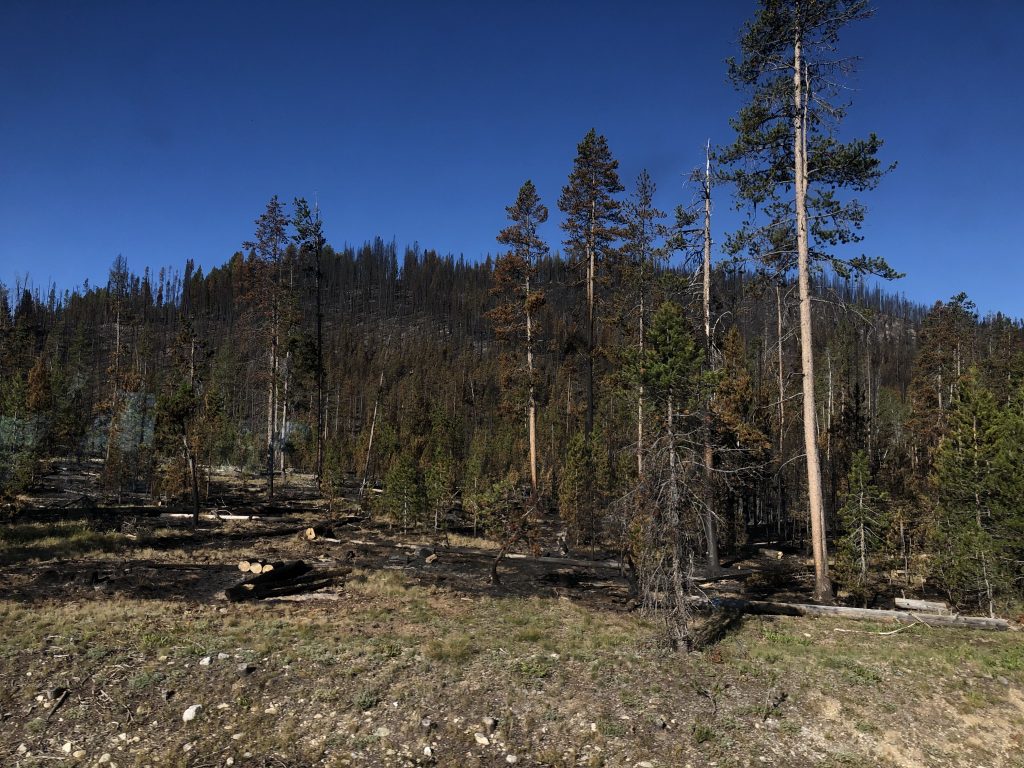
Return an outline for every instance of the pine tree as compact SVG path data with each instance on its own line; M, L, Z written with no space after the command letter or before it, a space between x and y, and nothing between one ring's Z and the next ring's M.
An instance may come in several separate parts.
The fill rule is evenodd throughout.
M415 461L408 451L402 451L395 462L385 475L382 502L383 509L393 523L400 525L403 531L421 526L424 521L427 505L427 499L422 475Z
M323 343L322 259L326 242L323 232L323 226L318 205L311 211L305 198L296 198L294 202L294 213L293 222L296 232L294 239L298 245L303 258L309 265L314 277L315 301L315 363L314 368L316 392L316 457L315 474L318 488L322 488L324 456L324 366Z
M667 230L663 222L666 214L654 205L656 186L646 170L642 170L636 180L634 192L624 206L624 238L622 248L623 283L627 286L625 305L622 310L628 334L636 338L636 352L643 359L647 328L647 322L653 302L652 289L660 265L666 255L666 249L658 245ZM644 469L644 443L645 401L644 384L641 378L637 383L637 432L636 455L637 474L642 476Z
M284 277L283 272L285 250L287 243L287 227L289 222L284 206L275 194L268 203L264 212L256 220L255 240L245 242L242 246L252 251L256 258L255 275L257 279L255 301L261 314L260 331L265 337L269 353L266 381L267 385L267 398L266 463L268 500L274 495L275 449L278 438L278 414L282 335Z
M981 608L994 616L996 603L1012 589L1013 571L1006 533L1002 528L1000 503L1003 478L996 468L999 444L999 414L992 395L979 384L976 371L972 368L960 381L949 417L949 428L939 445L934 462L935 514L932 543L936 577L954 603L963 607Z
M848 478L845 502L838 513L843 533L837 542L836 561L836 577L856 599L866 607L870 596L870 568L873 559L880 555L887 555L890 523L888 512L888 497L873 484L867 454L861 450L854 454Z
M729 61L729 75L734 85L751 93L751 100L733 121L737 141L721 153L721 161L731 168L723 175L734 183L738 200L748 205L749 214L740 230L730 237L726 247L734 253L745 252L778 276L796 269L799 293L804 436L809 507L815 568L815 597L823 602L831 599L816 417L811 279L825 266L839 275L872 274L891 279L898 276L882 258L863 256L842 259L831 249L858 242L865 209L858 201L839 196L842 189L859 192L873 188L886 170L877 157L882 141L876 136L841 144L833 135L847 109L835 100L842 92L842 76L849 71L849 60L835 57L841 29L872 14L866 0L762 0L758 13L743 28L740 44L743 57Z
M688 648L690 641L686 600L691 591L695 554L701 552L706 502L703 473L702 449L693 437L700 432L702 418L700 414L703 354L686 325L681 308L673 302L664 302L652 316L642 359L634 360L631 373L642 380L653 404L659 407L663 416L649 444L647 467L630 495L631 501L626 505L629 559L634 565L644 593L664 594L663 602L651 607L665 614L675 642Z
M538 495L537 424L536 376L534 355L539 333L537 314L544 301L544 292L537 287L537 266L548 254L548 246L538 233L538 228L548 220L548 210L542 203L533 183L527 180L520 189L515 203L506 209L511 225L501 231L497 238L499 243L510 248L495 262L493 291L499 298L499 304L488 313L498 335L509 340L525 350L527 395L526 420L529 449L529 467L531 487L534 496Z
M605 264L616 256L615 244L623 236L621 206L615 195L624 190L617 173L618 163L612 156L605 137L591 129L578 146L573 169L558 201L559 209L566 215L561 227L566 233L565 246L575 266L583 268L586 297L585 338L587 407L585 421L585 435L589 438L593 430L595 406L594 376L598 291Z

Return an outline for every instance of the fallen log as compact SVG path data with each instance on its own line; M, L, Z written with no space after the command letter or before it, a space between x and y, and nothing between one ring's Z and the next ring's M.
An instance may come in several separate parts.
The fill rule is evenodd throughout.
M254 600L312 592L326 587L334 586L353 570L346 567L317 571L301 561L291 563L277 564L273 569L240 584L225 590L225 596L231 601Z
M246 515L232 514L220 514L208 512L209 513L200 513L200 520L248 522L281 522L287 520L288 518L281 516ZM157 515L159 518L171 521L174 520L193 520L193 513L178 513L164 512Z
M951 614L949 607L945 602L937 601L930 601L897 597L894 600L895 607L900 610L921 612L945 615Z
M304 575L311 571L312 567L301 561L293 561L293 562L281 564L269 573L256 576L235 586L225 590L225 596L232 601L254 599L260 594L275 586ZM250 573L253 567L250 563Z
M330 527L322 526L314 526L305 528L304 535L306 540L311 542L318 541L328 543L341 543L340 539L336 537L334 532Z
M784 554L781 550L759 547L757 550L758 554L777 560L783 560Z
M823 605L756 601L728 598L692 598L693 603L758 615L782 615L820 617L833 617L859 620L888 621L906 624L920 623L936 627L990 630L1010 630L1010 623L1003 619L954 615L948 615Z

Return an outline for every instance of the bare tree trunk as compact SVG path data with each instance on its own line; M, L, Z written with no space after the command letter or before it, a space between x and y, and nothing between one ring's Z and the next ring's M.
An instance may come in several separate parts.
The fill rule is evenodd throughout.
M189 468L193 517L193 527L198 525L200 510L199 496L198 475L195 456L189 445L187 435L182 436L185 457Z
M369 436L364 466L364 471L360 491L360 497L364 494L367 484L373 443L379 403L384 381L384 370L382 366L377 393L375 399L371 422L371 428Z
M529 385L528 424L531 486L532 494L536 499L538 491L536 417L536 407L534 377L533 344L532 333L532 316L529 308L530 290L529 275L526 279L526 326L527 356Z
M282 484L287 486L286 467L285 462L286 458L284 448L286 441L288 425L288 412L291 371L291 355L290 351L285 354L283 369L283 396L281 402L281 422L279 426L278 445L278 456L279 470L282 475Z
M316 246L315 296L316 306L316 355L317 421L316 483L318 491L323 492L323 475L325 428L324 375L322 322L323 318L322 301L322 284L321 247L318 239Z
M795 196L802 373L804 438L806 458L810 523L813 555L815 567L815 598L820 601L832 601L832 586L829 578L827 547L817 435L811 313L811 301L807 211L806 206L807 182L805 76L802 54L802 31L798 27L794 40L794 144Z
M271 354L270 367L271 373L268 385L267 462L267 499L272 501L274 492L274 478L275 470L274 461L277 415L276 383L277 377L277 346L276 323L276 313L275 311L274 327L271 332Z
M718 572L720 565L715 515L713 508L713 450L711 442L711 393L709 393L704 406L704 450L703 454L705 473L705 499L704 522L707 541L707 568L709 575ZM710 141L708 141L706 152L706 167L703 187L704 205L703 290L703 309L705 336L705 361L709 372L713 367L710 310L711 272L711 189L710 162Z
M645 387L641 380L638 390L637 423L637 458L638 478L642 478L644 470L644 432L643 428ZM644 335L645 331L645 298L643 280L642 276L639 309L639 338L638 342L640 355L640 359L643 360L645 345Z
M784 442L785 404L784 385L783 338L783 319L781 295L781 287L776 285L777 313L777 340L778 374L779 418L778 450L780 463L782 459Z
M587 344L587 408L585 422L585 433L588 443L592 432L594 420L594 388L593 375L595 342L594 337L596 262L596 244L595 240L596 218L595 202L591 202L590 230L587 248Z

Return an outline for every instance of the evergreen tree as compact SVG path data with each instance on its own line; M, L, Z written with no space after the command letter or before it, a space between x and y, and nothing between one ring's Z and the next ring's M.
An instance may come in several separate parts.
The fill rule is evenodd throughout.
M663 415L649 445L647 466L625 504L628 538L625 546L643 592L662 595L662 603L650 606L664 614L675 642L689 649L690 643L686 599L691 594L695 554L702 552L706 530L704 526L707 498L703 488L705 482L700 435L701 427L702 351L695 342L678 304L665 301L652 316L642 359L637 359L631 367L634 375L643 381L652 403L659 407Z
M382 506L391 523L397 523L403 531L423 525L427 508L427 499L422 475L414 459L408 451L402 451L384 477L384 492L382 498Z
M844 503L838 514L843 533L837 542L836 559L836 577L856 599L867 607L870 595L870 568L875 558L888 555L889 528L888 497L873 484L867 454L862 450L854 454L850 471L847 480L847 491Z
M242 244L256 256L253 268L255 280L253 300L260 315L259 326L268 346L269 356L266 372L267 396L266 464L268 500L274 495L275 451L278 440L281 369L282 326L284 314L284 262L289 220L284 206L275 194L268 203L264 212L256 220L255 239Z
M622 248L622 281L627 288L619 294L624 296L624 306L620 309L627 334L635 338L637 354L642 358L645 352L647 321L653 302L652 289L656 275L668 251L658 244L667 231L663 221L666 215L653 204L656 186L646 170L642 170L636 181L634 192L624 207L624 238ZM642 476L644 464L644 384L642 378L637 383L637 425L636 458L637 474Z
M585 319L586 398L585 435L589 438L593 430L595 405L594 372L598 292L601 279L606 269L605 262L616 258L615 244L623 236L621 206L615 195L624 190L617 173L618 163L612 156L605 137L591 129L579 144L572 172L558 202L559 209L566 215L561 227L566 233L566 250L575 265L583 268L586 296Z
M882 142L873 134L867 139L842 143L835 138L835 131L847 109L837 101L849 61L835 57L841 29L872 15L866 0L763 0L753 20L744 25L740 42L742 58L729 61L729 75L734 85L751 93L751 100L731 123L738 134L735 143L721 152L721 161L731 168L724 175L734 183L737 199L748 206L749 213L740 230L730 237L726 247L734 253L745 252L778 276L796 269L800 302L801 365L803 377L803 420L809 508L815 568L815 597L825 602L831 599L817 429L811 307L813 275L829 266L839 277L871 273L888 279L898 276L882 258L863 256L840 258L834 249L859 241L864 208L858 201L840 196L843 190L859 192L873 188L886 170L877 157Z
M533 183L527 180L520 189L515 204L506 208L511 225L501 231L497 238L498 242L510 248L495 262L493 291L499 298L499 304L488 313L499 336L513 341L525 350L527 396L526 419L529 449L529 471L532 492L536 497L538 490L536 370L534 356L539 332L537 314L544 301L544 292L537 287L536 276L539 262L548 255L548 247L538 233L538 227L547 221L549 211L542 203Z
M972 369L961 379L949 417L949 428L939 445L934 462L935 514L932 545L936 577L954 603L960 607L980 608L994 616L997 601L1003 600L1012 592L1014 577L1012 550L1001 505L1010 477L1002 476L995 463L999 454L999 414L992 395L979 384L976 371Z

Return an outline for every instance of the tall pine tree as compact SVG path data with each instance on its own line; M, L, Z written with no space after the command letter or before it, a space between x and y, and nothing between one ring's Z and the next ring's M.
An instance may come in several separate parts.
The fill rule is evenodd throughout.
M873 188L887 169L877 157L882 143L876 135L842 144L835 135L847 108L839 102L850 60L835 53L841 30L847 25L872 15L866 0L762 0L757 14L742 28L740 60L729 60L729 76L736 87L750 93L751 98L731 123L738 134L735 143L721 152L721 160L730 169L723 175L734 183L737 198L749 211L740 230L731 236L726 246L734 253L745 252L777 276L796 270L799 293L804 442L810 519L815 569L815 597L823 602L831 600L817 428L811 308L813 276L827 267L841 277L867 273L891 279L898 276L882 258L864 256L841 258L834 249L859 241L864 208L857 200L844 196L844 191L861 192Z

